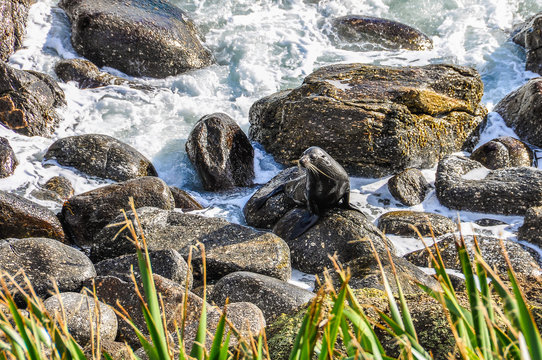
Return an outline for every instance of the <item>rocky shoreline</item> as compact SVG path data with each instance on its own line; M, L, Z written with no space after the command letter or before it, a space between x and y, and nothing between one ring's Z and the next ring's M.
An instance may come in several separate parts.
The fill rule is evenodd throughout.
M119 302L143 329L145 325L130 277L130 266L135 264L135 247L126 230L118 228L124 219L119 210L126 210L126 218L136 220L129 204L132 198L150 252L158 291L162 293L166 315L172 321L180 316L177 306L188 298L187 348L193 340L202 306L203 261L196 245L204 244L206 252L210 329L215 328L225 302L231 322L244 334L255 334L266 328L273 360L287 357L290 327L314 293L288 283L293 269L316 275L334 267L329 255L352 270L351 284L360 300L385 311L382 281L376 269L372 245L383 259L390 250L404 288L408 289L416 324L430 333L426 345L437 356L446 354L454 345L440 341L446 337L444 315L428 297L422 296L415 282L436 287L435 279L418 268L427 266L427 254L420 250L399 258L388 235L416 238L415 226L425 238L434 235L441 244L448 269L459 269L453 240L457 233L455 218L408 209L423 202L432 187L420 170L436 168L434 187L438 201L448 209L526 217L516 237L521 241L542 247L542 172L533 166L533 148L542 146L539 123L542 106L542 78L534 78L499 102L494 109L521 138L500 137L479 145L479 137L487 122L487 110L481 102L484 85L476 69L450 64L397 67L356 64L324 66L306 77L299 87L269 95L255 102L251 108L249 137L227 113L207 114L194 125L185 150L206 191L230 191L254 185L254 150L250 140L257 142L280 163L289 166L257 190L243 207L247 227L193 212L204 207L183 190L172 187L159 178L153 163L136 149L110 136L87 134L57 139L42 156L45 164L72 168L88 176L117 182L76 195L67 178L53 177L31 196L63 205L59 214L20 196L0 190L0 269L14 275L22 268L50 311L58 307L58 296L68 309L80 303L82 288L95 288L104 314L100 328L104 340L138 346L139 342L130 326L110 310ZM54 67L60 81L76 81L81 89L119 85L150 92L156 89L103 72L98 67L109 66L135 76L163 77L211 65L214 58L201 42L196 27L183 10L162 1L148 0L104 2L62 0L60 4L72 23L72 44L84 59L64 60ZM316 224L298 237L292 237L293 228L307 213L306 170L294 166L304 150L311 146L321 146L352 175L377 178L393 175L386 184L391 194L406 210L383 214L374 224L367 213L336 207L321 215ZM0 60L0 125L25 136L51 136L61 119L56 109L66 105L65 95L53 77L33 71L19 70ZM421 50L432 46L428 37L409 26L384 19L356 16L336 19L337 33L354 41L383 36L385 47ZM542 288L542 259L515 241L502 242L528 294L538 294ZM527 50L527 69L542 73L542 14L536 14L510 36ZM20 45L29 2L12 0L0 15L0 23L13 28L8 49L0 48L3 61ZM507 273L498 238L484 235L478 239L483 254L505 279ZM69 310L69 328L84 347L90 340L89 327L78 323L95 303L90 301L86 309ZM19 162L8 140L0 137L0 180L12 175ZM527 296L533 308L542 309L542 299ZM49 298L55 280L61 294ZM160 45L158 50L141 45L150 42ZM456 154L463 149L470 157ZM392 271L386 259L385 272Z

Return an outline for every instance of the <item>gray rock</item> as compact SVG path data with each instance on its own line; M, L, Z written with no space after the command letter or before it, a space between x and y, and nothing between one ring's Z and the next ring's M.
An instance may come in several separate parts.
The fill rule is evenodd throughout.
M438 236L456 231L457 225L454 221L447 217L439 214L422 212L408 211L391 211L380 216L377 221L378 228L387 234L418 237L417 232L410 227L413 226L419 231L422 236L432 236L430 235Z
M7 61L10 55L22 46L23 40L25 33L29 7L32 2L31 0L4 0L0 2L0 40L0 61Z
M353 175L372 177L379 177L397 173L411 167L431 167L445 155L460 150L466 140L486 115L487 111L480 103L483 92L483 85L478 73L473 69L451 65L429 65L421 67L392 67L356 64L342 64L323 67L308 76L300 87L271 95L255 102L250 111L250 138L258 142L282 164L293 165L305 149L311 146L319 146L327 152Z
M486 167L493 170L501 168L512 167L531 166L533 161L533 153L527 144L512 137L504 136L492 140L482 145L473 152L470 157L471 159L479 162Z
M66 178L62 176L56 176L51 178L39 189L32 191L31 195L39 199L44 200L53 201L57 202L62 203L66 200L74 195L74 190L70 181Z
M378 45L385 49L396 49L419 50L432 49L433 45L432 40L427 36L418 30L410 26L391 20L381 18L359 15L347 15L334 19L332 23L338 34L341 39L352 42L370 42Z
M6 138L0 137L0 178L4 178L12 175L15 169L18 164L18 161L12 148L9 143L9 142Z
M542 172L534 168L525 167L490 170L477 162L461 156L446 156L438 165L435 184L437 196L441 204L452 209L463 210L486 213L512 215L510 214L523 215L530 207L542 205ZM488 174L482 179L474 179L467 175L473 170L483 175Z
M86 134L84 135L66 137L56 141L49 148L44 157L45 161L56 160L60 165L73 167L89 175L120 181L124 181L145 176L157 176L157 172L151 162L134 148L110 136L98 134Z
M45 308L58 321L62 321L79 345L84 346L90 343L93 336L95 342L99 335L100 341L114 341L117 334L117 317L114 311L107 305L101 302L95 303L95 299L91 296L81 294L72 292L64 292L51 297L44 301Z
M196 169L205 189L209 191L230 189L236 186L252 186L254 177L254 150L247 137L234 120L224 113L214 113L203 117L196 123L189 136L186 146L186 151L190 160Z
M156 251L149 251L149 255L153 273L176 282L184 286L188 281L188 288L191 289L193 280L192 274L186 262L178 252L174 250L160 250ZM129 254L110 259L103 260L94 265L98 276L114 276L130 283L131 279L132 268L136 276L139 272L138 260L136 254Z
M9 238L46 237L66 242L66 237L63 229L59 220L53 212L42 206L16 195L0 191L0 239Z
M388 189L394 198L407 206L413 206L423 202L427 194L431 189L431 187L423 175L420 170L411 168L405 170L389 179L388 182Z
M285 242L276 235L266 232L262 232L246 227L232 223L220 218L209 218L193 214L162 210L154 208L138 208L137 212L146 240L148 248L152 250L175 249L186 259L191 249L201 242L205 247L207 277L209 281L216 280L229 273L241 270L257 272L285 280L290 278L291 270L289 249ZM114 239L115 234L119 231L119 227L107 227L95 236L91 252L91 257L96 260L135 252L134 245L126 237L126 229ZM200 268L202 261L199 249L195 248L192 253L192 260L195 272ZM133 219L133 212L128 212L128 217ZM118 224L120 217L111 221Z
M535 207L529 208L525 214L524 221L523 225L519 228L518 235L518 240L522 240L527 241L539 246L542 246L542 206Z
M42 238L28 238L26 239L8 239L0 241L0 268L13 276L19 271L15 279L19 284L23 284L20 272L22 269L30 281L37 295L44 298L49 296L49 293L54 291L53 280L57 285L60 292L78 291L82 288L83 282L96 276L96 272L92 263L82 252L52 239Z
M16 70L0 60L0 124L20 134L28 136L51 136L60 120L55 108L65 104L64 93L50 76L30 70Z
M261 309L267 322L283 313L290 313L305 304L313 298L315 294L283 281L263 275L249 272L236 272L228 275L219 280L216 284L209 299L222 306L228 297L231 302L249 302L254 304Z
M244 206L243 210L247 224L256 228L271 229L286 213L294 208L302 199L304 202L304 194L305 190L304 181L306 175L305 170L296 166L283 170L255 193ZM259 207L259 202L276 188L287 184L291 184L285 188L285 191L276 194L265 201L261 207Z
M524 23L515 28L513 32L513 41L526 49L527 53L526 60L526 70L532 71L537 73L542 74L542 12L530 18Z
M72 24L71 42L77 52L100 67L107 66L115 68L134 76L147 76L161 78L181 73L188 70L206 67L213 63L213 58L209 51L200 43L195 25L182 10L168 2L157 0L133 0L129 2L121 0L61 0L59 5L67 14Z
M520 138L520 139L538 147L542 147L542 128L539 126L540 122L540 115L542 112L542 78L538 77L530 80L528 82L505 97L495 106L494 111L501 115L507 126L511 127Z
M175 208L178 208L184 211L200 210L204 207L197 201L187 192L176 187L170 186L170 190L174 198L175 204Z
M522 276L535 276L542 271L540 267L530 253L519 244L509 240L502 240L505 249L508 255L513 268L516 273ZM507 263L502 253L501 243L501 239L484 236L476 236L477 240L480 247L482 258L493 268L497 269L498 275L506 279L508 278L507 271ZM437 239L442 258L447 269L461 270L461 266L457 254L455 243L457 235L445 235ZM404 257L417 266L427 267L429 263L428 255L426 249L422 249L411 253ZM473 259L474 249L474 243L473 236L462 236L465 240L471 260ZM430 250L434 251L434 247L430 246Z
M101 187L72 197L64 203L62 210L63 223L78 246L87 246L93 244L93 237L105 226L119 215L122 208L128 210L130 206L129 199L133 198L136 207L151 206L168 210L174 208L174 200L168 186L161 179L154 177L142 177L133 180ZM114 257L122 254L110 254Z

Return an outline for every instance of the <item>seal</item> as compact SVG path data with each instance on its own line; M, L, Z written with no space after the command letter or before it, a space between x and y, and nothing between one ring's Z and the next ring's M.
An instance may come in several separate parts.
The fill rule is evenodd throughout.
M361 212L361 210L354 205L350 204L350 185L348 175L344 168L327 153L319 147L314 146L305 150L298 162L298 165L306 170L304 176L295 179L274 189L268 194L257 201L256 208L261 208L268 199L280 192L284 192L291 197L298 204L306 204L309 213L297 223L292 232L291 237L296 238L303 234L315 224L323 213L327 210L339 206ZM304 199L299 199L294 195L299 193L299 191L294 191L304 184L305 187L304 192Z

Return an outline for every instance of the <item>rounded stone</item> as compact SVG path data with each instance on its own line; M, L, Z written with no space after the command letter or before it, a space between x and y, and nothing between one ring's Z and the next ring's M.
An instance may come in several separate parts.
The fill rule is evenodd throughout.
M0 178L4 178L9 176L13 174L18 163L15 153L9 143L8 139L0 137Z
M509 167L531 166L533 161L533 155L531 150L527 144L514 138L506 136L494 139L482 145L473 152L470 157L471 159L479 162L487 168L492 169L497 169Z
M389 179L388 182L388 189L394 198L407 206L413 206L423 202L427 194L431 189L431 187L423 175L420 170L411 168L405 170Z
M422 212L408 211L392 211L381 215L377 220L377 225L380 230L387 234L406 236L413 236L417 238L418 234L412 227L416 228L422 236L429 236L433 235L438 236L456 231L457 225L454 221L447 217L439 214Z

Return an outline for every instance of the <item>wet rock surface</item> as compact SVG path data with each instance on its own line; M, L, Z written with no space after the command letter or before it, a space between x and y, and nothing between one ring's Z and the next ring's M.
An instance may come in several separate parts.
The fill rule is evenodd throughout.
M189 136L186 146L186 151L191 162L196 169L205 189L210 191L231 189L236 186L252 186L254 177L254 150L247 137L236 122L226 114L220 113L214 113L203 117L196 123Z
M61 0L59 5L67 14L72 24L71 42L77 52L100 67L105 66L112 67L134 76L147 76L161 78L181 73L188 70L206 67L213 63L213 58L209 51L200 43L195 25L181 9L169 3L156 0L133 0L129 2L118 0Z
M174 198L175 204L175 208L179 208L185 211L200 210L204 207L187 192L176 187L170 186L170 190Z
M288 281L291 273L290 254L287 244L279 237L271 233L257 231L253 229L229 222L220 218L209 218L193 214L162 210L154 208L138 208L137 212L146 240L149 250L156 250L172 249L177 251L186 259L192 247L192 260L195 271L199 272L199 268L202 262L200 252L197 243L202 243L205 247L207 276L208 280L217 280L229 273L242 270L260 273ZM126 238L127 232L123 231L114 239L115 234L119 231L119 227L106 227L96 236L91 251L91 257L96 260L135 252L134 245ZM118 223L122 218L112 219L112 223ZM133 212L128 212L129 218L133 218Z
M174 199L166 183L155 177L142 177L133 180L101 187L72 197L63 204L62 215L65 227L78 246L90 246L93 242L93 237L105 226L119 215L121 209L130 209L129 199L133 198L136 207L151 206L170 210L174 208ZM124 254L110 254L116 256Z
M483 91L483 85L478 73L469 68L452 65L429 65L421 67L404 67L400 68L357 64L323 66L307 77L300 87L271 95L255 102L250 111L250 138L258 142L281 163L292 165L306 148L317 145L327 152L353 175L369 177L379 177L396 173L411 167L431 167L445 155L460 150L466 140L486 115L487 111L480 103Z
M474 151L470 157L471 159L479 162L486 167L493 170L501 168L512 167L531 166L533 162L533 156L532 151L527 144L519 140L507 136L494 139L482 145Z
M451 219L445 216L439 214L433 213L409 211L392 211L384 214L377 219L377 225L380 230L387 234L418 237L417 233L412 227L416 228L422 236L429 236L433 235L438 236L448 233L451 233L457 230L457 224Z
M38 199L57 202L62 203L66 200L74 195L74 190L70 181L66 178L62 176L56 176L51 178L39 189L32 191L31 195Z
M31 0L5 0L0 3L0 61L6 61L10 55L22 46L30 4L34 1Z
M431 189L431 187L419 169L407 169L389 179L388 184L388 188L393 197L404 205L409 206L413 206L423 202L427 194Z
M431 39L420 31L410 26L396 21L375 17L360 15L346 15L333 20L332 24L341 39L351 42L370 42L382 47L384 49L399 49L418 50L433 49L433 44Z
M435 186L437 196L441 204L452 209L463 210L493 214L518 215L524 215L528 208L542 205L542 172L536 169L527 167L501 169L497 170L489 170L479 163L464 157L452 155L445 158L438 164Z
M30 70L18 70L0 61L0 124L9 129L26 136L42 136L47 137L52 135L60 120L54 108L65 105L64 93L50 76Z
M526 60L526 70L532 71L542 75L542 13L538 13L529 19L524 23L515 28L513 34L513 41L526 49L527 53Z
M518 235L518 240L524 240L532 243L539 246L542 246L542 207L539 206L528 209L525 215L523 225L519 228Z
M44 156L44 160L54 160L59 164L65 166L73 167L89 175L120 181L124 181L145 176L157 176L157 172L151 162L144 156L134 148L110 136L97 134L87 134L85 135L73 136L60 139L53 143L49 148Z
M52 211L31 201L16 195L0 191L0 239L11 238L44 237L52 238L63 242L67 240L60 221Z
M18 163L15 153L9 143L8 139L0 137L0 178L4 178L9 176L13 174Z

